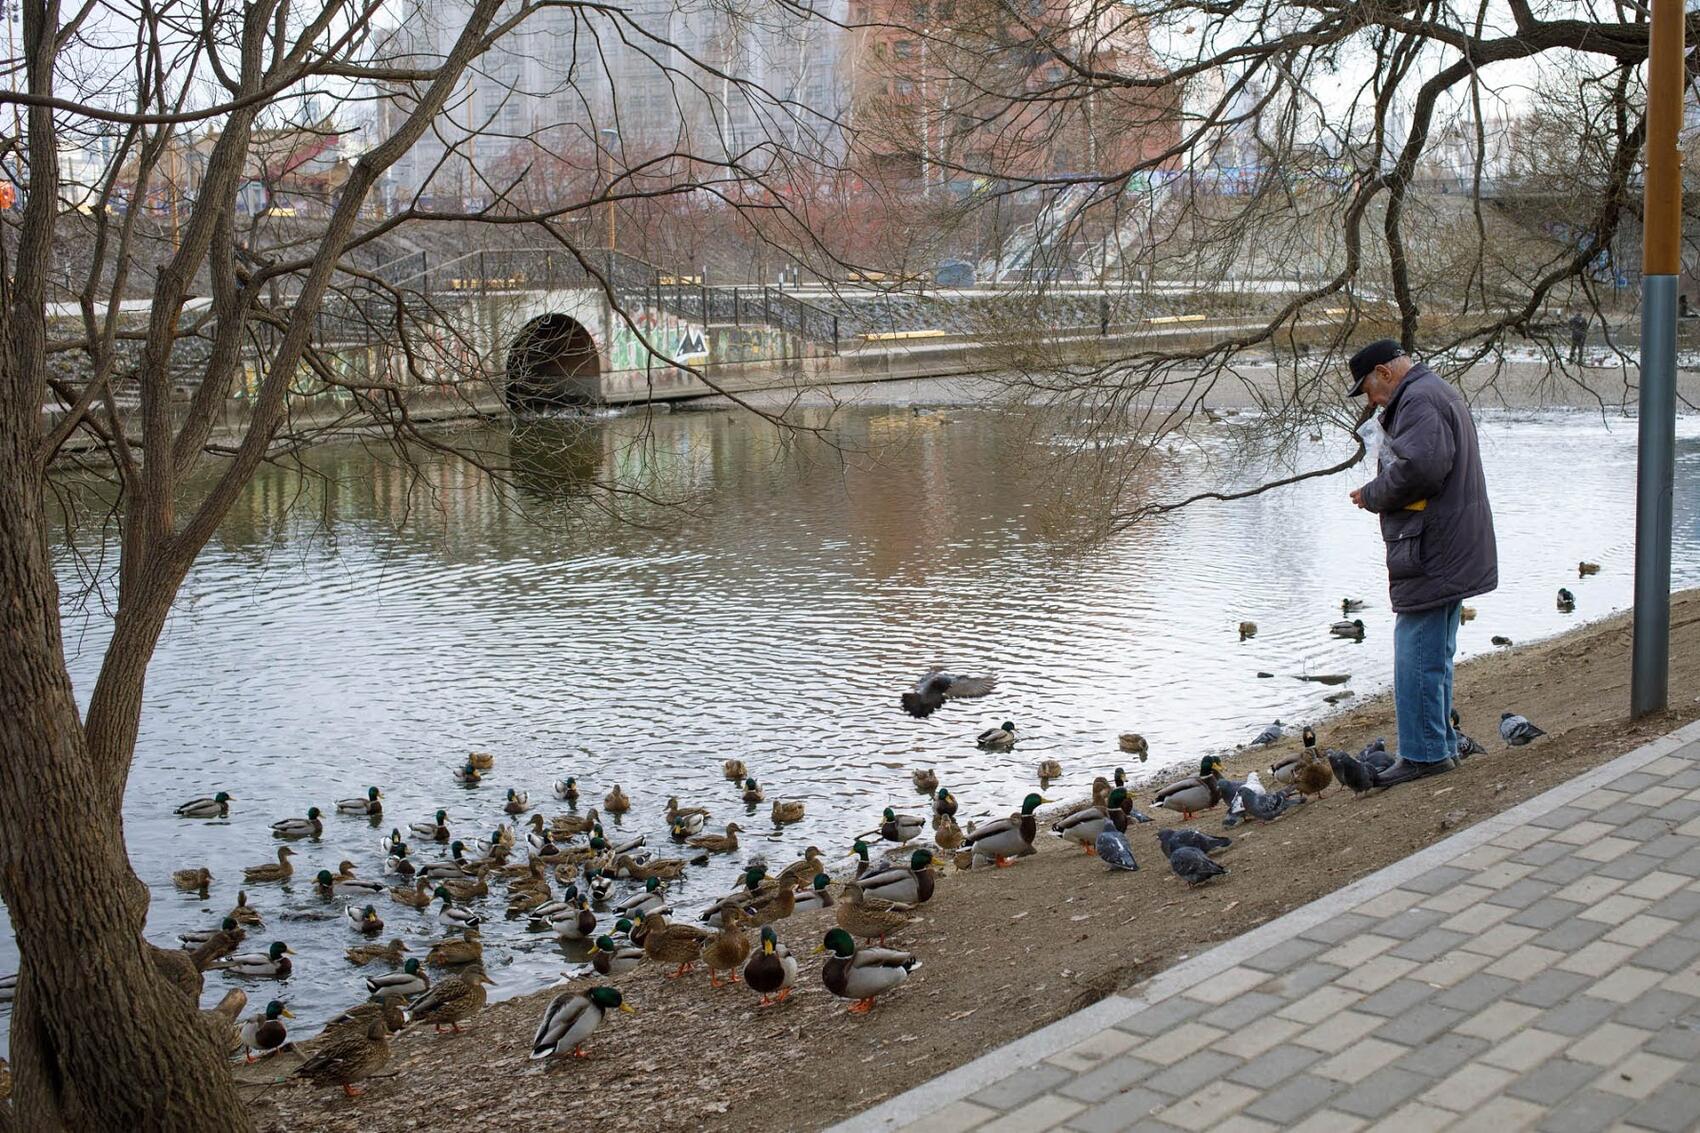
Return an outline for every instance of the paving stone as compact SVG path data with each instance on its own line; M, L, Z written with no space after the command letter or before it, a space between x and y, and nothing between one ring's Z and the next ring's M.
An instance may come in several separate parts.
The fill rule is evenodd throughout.
M1432 1084L1432 1079L1394 1066L1378 1068L1372 1075L1358 1083L1330 1103L1333 1108L1369 1119L1380 1119ZM1406 1126L1394 1126L1402 1129Z
M1521 1074L1526 1073L1570 1044L1570 1036L1531 1028L1520 1031L1497 1043L1481 1055L1481 1061L1488 1065Z
M1676 922L1644 913L1610 929L1604 938L1610 942L1627 944L1643 950L1681 926Z
M1644 812L1641 816L1622 822L1619 826L1619 834L1645 844L1663 836L1669 832L1669 825L1660 819Z
M1348 939L1317 957L1318 962L1334 964L1348 971L1368 962L1401 942L1397 939L1377 932L1360 934Z
M1423 1093L1420 1099L1428 1103L1460 1111L1466 1111L1481 1105L1517 1077L1511 1071L1480 1063L1471 1063L1461 1067Z
M1574 1094L1561 1106L1550 1110L1541 1120L1537 1127L1542 1133L1594 1133L1610 1127L1615 1118L1629 1110L1635 1104L1629 1099L1592 1089L1586 1089Z
M1525 864L1543 866L1569 855L1571 847L1565 844L1547 841L1543 841L1532 845L1516 854L1512 860Z
M1616 1009L1612 1017L1618 1023L1656 1033L1673 1025L1684 1016L1693 1012L1700 1006L1700 1000L1663 989L1652 989Z
M1565 1058L1555 1058L1544 1062L1508 1085L1505 1090L1508 1095L1539 1103L1551 1107L1587 1085L1598 1076L1599 1067L1590 1063L1573 1061Z
M1294 938L1272 947L1244 962L1246 966L1273 973L1286 971L1314 957L1317 951L1314 945L1302 939Z
M1072 1099L1088 1103L1098 1102L1143 1083L1160 1068L1153 1063L1130 1054L1122 1054L1094 1069L1072 1076L1071 1080L1056 1087L1056 1092Z
M1305 1024L1275 1016L1270 1016L1239 1028L1213 1043L1211 1048L1244 1059L1252 1059L1271 1049L1284 1043L1294 1035L1305 1029Z
M1630 852L1622 855L1600 867L1599 873L1606 876L1627 881L1639 880L1660 869L1663 863L1658 858L1638 852Z
M1674 1133L1693 1129L1700 1118L1700 1086L1675 1081L1663 1087L1631 1110L1623 1119L1628 1123L1638 1127Z
M1611 926L1621 925L1643 912L1650 905L1650 900L1635 898L1619 893L1592 904L1577 916L1583 919L1603 922Z
M1390 918L1419 903L1422 895L1402 889L1396 888L1376 895L1354 907L1354 912L1379 920Z
M1027 1067L970 1096L971 1102L1001 1110L1011 1110L1073 1078L1075 1073L1062 1067L1042 1063L1034 1066Z
M1585 880L1597 876L1598 863L1586 860L1572 854L1567 854L1542 867L1529 876L1534 880L1566 887L1579 880Z
M1539 881L1530 878L1526 878L1495 892L1485 899L1490 903L1520 909L1524 909L1538 902L1548 898L1561 887L1555 883Z
M1687 880L1681 875L1661 870L1657 870L1625 886L1622 892L1630 896L1659 900L1672 894L1685 887Z
M1550 968L1526 980L1506 993L1506 998L1533 1006L1548 1008L1564 1001L1592 982L1589 977L1578 973Z
M1682 822L1700 815L1700 800L1678 799L1662 805L1651 812L1651 817L1676 822Z
M1383 1016L1392 1016L1412 1008L1435 994L1435 989L1425 983L1409 979L1397 979L1356 1005L1355 1010Z
M1404 1070L1435 1080L1446 1077L1466 1063L1475 1059L1492 1045L1486 1039L1453 1034L1442 1036L1402 1056L1393 1064L1393 1068Z
M1377 991L1414 970L1418 965L1417 961L1396 957L1389 954L1377 957L1373 960L1346 971L1334 981L1336 985L1368 994Z
M1282 1045L1273 1048L1229 1072L1228 1077L1232 1080L1255 1088L1266 1089L1276 1086L1326 1057L1322 1052L1295 1045Z
M1609 1019L1620 1006L1608 1000L1597 999L1584 995L1575 997L1544 1012L1532 1025L1556 1034L1579 1036Z
M1315 1076L1350 1083L1360 1082L1395 1060L1410 1049L1405 1045L1372 1038L1367 1038L1353 1043L1330 1058L1310 1069L1309 1073Z
M1189 991L1187 997L1214 1006L1219 1006L1265 982L1268 978L1268 974L1253 968L1237 966L1213 977L1204 984Z
M1344 913L1300 934L1301 939L1323 944L1333 945L1371 929L1376 923L1374 919L1353 913ZM1436 872L1443 872L1448 867L1441 867ZM1424 891L1415 886L1407 887Z
M1393 949L1390 954L1399 958L1422 962L1434 960L1455 950L1470 937L1466 934L1434 927Z
M1291 1001L1302 998L1317 990L1333 983L1345 970L1338 967L1313 961L1290 971L1274 975L1263 986L1263 990Z
M1286 1133L1354 1133L1367 1125L1362 1119L1330 1108L1319 1111L1290 1129Z
M1449 989L1435 994L1434 1001L1442 1006L1473 1012L1503 996L1518 986L1518 981L1479 971Z
M1642 1051L1631 1055L1599 1076L1594 1083L1595 1088L1637 1099L1649 1097L1670 1080L1684 1067L1684 1063Z
M1205 1010L1205 1005L1186 997L1177 995L1146 1008L1115 1024L1115 1028L1134 1034L1149 1037L1162 1033L1193 1018Z
M1409 941L1448 918L1448 914L1436 909L1419 907L1408 909L1383 921L1374 929L1377 935Z
M1700 956L1700 940L1668 935L1655 943L1639 950L1636 957L1636 965L1668 972L1675 972L1684 968Z
M1589 812L1572 806L1564 806L1528 820L1530 825L1551 830L1572 830L1589 817Z
M1649 813L1657 804L1649 802L1634 802L1627 799L1595 812L1594 816L1596 820L1612 824L1620 834L1640 838L1646 836L1642 834L1628 835L1626 828Z
M1663 782L1660 775L1644 771L1636 771L1625 775L1620 778L1605 785L1605 789L1630 795Z
M1691 1015L1679 1020L1656 1033L1644 1047L1647 1052L1683 1061L1691 1066L1700 1065L1700 1016Z
M1419 1102L1414 1101L1408 1103L1386 1117L1380 1126L1403 1133L1437 1133L1450 1127L1458 1115L1453 1112Z
M1501 1040L1529 1025L1542 1014L1540 1008L1508 1001L1501 1001L1489 1005L1479 1012L1457 1023L1454 1028L1457 1033L1494 1041Z
M1064 1128L1081 1133L1122 1133L1127 1130L1147 1128L1153 1114L1172 1103L1173 1099L1146 1089L1133 1088L1120 1093L1069 1118Z
M1398 1015L1373 1032L1374 1037L1411 1046L1426 1042L1442 1032L1451 1029L1466 1018L1465 1013L1431 1004L1425 1004Z
M1544 897L1529 904L1520 911L1507 919L1508 923L1540 929L1549 929L1580 914L1587 906L1553 897Z
M1345 1009L1307 1028L1304 1032L1294 1036L1293 1043L1331 1054L1337 1052L1357 1042L1385 1023L1382 1017Z
M1546 1113L1546 1107L1511 1097L1501 1096L1470 1112L1451 1128L1458 1133L1501 1133L1527 1127Z
M1239 1110L1258 1096L1255 1090L1230 1082L1214 1082L1200 1090L1190 1094L1156 1115L1159 1120L1165 1121L1178 1128L1190 1130L1203 1130L1216 1128L1229 1115Z
M1476 933L1492 928L1511 914L1513 910L1486 903L1481 903L1459 911L1440 923L1440 927L1467 933Z
M1471 937L1460 946L1464 950L1498 958L1533 940L1542 930L1513 924L1498 924Z
M1115 1056L1125 1053L1145 1040L1140 1037L1112 1027L1098 1032L1066 1049L1045 1059L1046 1063L1060 1067L1073 1073L1083 1073L1093 1069Z
M998 1115L997 1111L958 1100L919 1120L901 1127L900 1133L963 1133L981 1126Z
M1190 1021L1157 1037L1134 1049L1135 1055L1155 1064L1166 1066L1177 1062L1225 1035L1224 1031Z
M1691 924L1700 913L1700 892L1689 889L1684 889L1659 900L1647 910L1650 914L1682 923Z
M1272 1014L1287 1003L1284 999L1264 991L1252 991L1241 994L1234 999L1198 1017L1200 1023L1231 1031L1241 1026Z
M1425 871L1417 877L1404 882L1401 887L1415 892L1433 895L1471 878L1473 871L1452 866L1440 866Z
M1181 1098L1201 1089L1205 1085L1227 1075L1244 1064L1241 1060L1212 1050L1202 1050L1171 1066L1159 1070L1148 1077L1143 1083L1145 1087L1176 1098Z
M1636 950L1627 946L1597 941L1565 956L1553 965L1560 970L1580 973L1597 979L1605 976L1630 959Z
M1567 1058L1592 1065L1597 1068L1614 1065L1642 1047L1652 1035L1648 1031L1616 1023L1606 1022L1581 1034L1566 1052Z
M1442 911L1450 915L1485 902L1498 891L1494 888L1483 886L1462 884L1425 898L1422 902L1423 907Z
M1355 1004L1364 998L1363 994L1332 986L1327 986L1297 1000L1278 1012L1279 1017L1307 1024L1315 1024Z
M1045 1095L1034 1099L1017 1109L976 1127L981 1133L1041 1133L1058 1125L1084 1108L1081 1104L1055 1095Z
M1679 856L1694 849L1696 844L1695 840L1671 832L1643 843L1636 853L1662 860ZM1685 802L1684 805L1700 808L1700 802Z
M1345 1084L1306 1074L1298 1074L1281 1086L1264 1094L1244 1107L1248 1115L1286 1125L1294 1124L1320 1109L1332 1098L1346 1089Z
M1532 943L1526 943L1513 949L1497 959L1487 969L1489 974L1521 981L1528 981L1543 973L1565 958L1567 954L1563 951L1541 947Z
M1669 978L1666 974L1655 970L1629 965L1617 969L1598 981L1585 992L1588 996L1609 1001L1621 1005L1632 1001L1644 993L1656 987Z
M1572 918L1561 922L1531 938L1531 943L1540 947L1563 952L1574 951L1611 932L1612 925L1592 920Z

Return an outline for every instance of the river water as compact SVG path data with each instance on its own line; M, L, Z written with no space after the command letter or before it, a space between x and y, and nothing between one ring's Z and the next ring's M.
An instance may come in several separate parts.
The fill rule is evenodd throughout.
M362 995L361 975L341 955L356 936L310 889L313 871L350 857L367 878L380 875L379 834L445 807L456 834L488 834L501 820L505 787L520 787L549 815L553 779L576 775L589 806L618 781L636 802L618 826L669 852L661 809L672 793L747 827L744 847L673 886L674 904L689 908L729 889L740 859L759 852L778 867L812 843L836 859L888 804L921 812L908 769L933 766L972 820L1009 812L1035 784L1034 763L1051 756L1066 770L1046 796L1073 799L1117 763L1116 734L1137 729L1151 742L1150 772L1247 739L1268 720L1320 720L1329 687L1293 679L1302 672L1350 672L1358 696L1389 682L1391 625L1376 525L1345 498L1362 473L1303 483L1236 504L1204 504L1095 544L1065 539L1078 517L1055 503L1042 458L1056 442L995 411L865 405L837 412L831 441L781 441L750 416L707 411L540 426L518 441L496 431L473 438L504 455L516 443L528 474L504 491L488 476L443 463L411 477L388 451L347 443L313 451L307 475L271 468L255 480L190 577L154 660L125 819L134 862L155 893L149 933L161 942L214 922L234 901L242 866L272 859L271 822L381 785L387 811L382 823L330 816L322 841L301 843L295 884L248 887L269 922L249 943L286 940L299 955L289 982L249 988L251 1000L286 999L303 1034ZM1531 640L1627 606L1631 595L1635 423L1594 415L1485 414L1481 429L1500 542L1502 584L1459 635L1463 656L1489 650L1491 634ZM503 916L500 891L481 904L496 995L544 986L583 957ZM72 674L86 696L109 628L100 593L78 585L107 543L92 535L60 549ZM1001 676L997 695L914 721L897 710L897 693L933 662ZM1677 585L1700 584L1700 418L1680 422L1675 561ZM1241 430L1230 422L1179 445L1145 483L1154 497L1193 491L1207 468L1219 473ZM806 820L777 832L764 805L746 810L719 770L727 757L744 759L769 796L805 801ZM435 917L380 899L380 914L418 955L443 934ZM222 788L238 799L228 822L175 819L174 804ZM687 496L688 511L613 498L590 486L598 478ZM1368 599L1362 645L1328 636L1343 596ZM477 790L458 787L449 774L470 749L494 752L495 770ZM205 863L217 879L209 902L171 890L170 870ZM1009 718L1023 739L1013 754L978 752L973 735ZM1344 450L1301 438L1295 459L1319 467ZM0 973L17 967L10 933L0 933ZM1554 608L1559 585L1577 593L1575 615ZM1602 563L1599 576L1577 580L1579 559ZM1237 639L1241 619L1259 623L1255 639ZM209 973L208 1003L229 985ZM1465 721L1485 739L1495 721Z

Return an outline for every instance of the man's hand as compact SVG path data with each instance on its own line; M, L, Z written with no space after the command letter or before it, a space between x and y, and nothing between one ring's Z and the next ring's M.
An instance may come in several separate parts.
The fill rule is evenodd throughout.
M1367 506L1364 501L1362 496L1363 488L1351 490L1350 495L1351 500L1358 508L1367 510Z

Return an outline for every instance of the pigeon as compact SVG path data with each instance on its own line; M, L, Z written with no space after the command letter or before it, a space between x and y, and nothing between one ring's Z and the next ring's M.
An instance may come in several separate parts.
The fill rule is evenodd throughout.
M1138 867L1131 848L1124 834L1107 824L1096 840L1095 848L1099 857L1111 871L1137 871Z
M1461 719L1455 708L1450 714L1450 721L1457 738L1457 756L1461 759L1476 754L1486 754L1486 749L1479 742L1464 734L1461 729Z
M1500 734L1509 746L1522 746L1531 742L1536 738L1546 734L1543 730L1534 725L1525 717L1509 712L1502 713L1499 729Z
M1251 746L1266 746L1272 744L1281 739L1284 733L1282 722L1277 718L1272 724L1264 728L1251 742Z
M1208 881L1214 877L1227 874L1227 870L1214 861L1202 851L1189 846L1182 846L1177 848L1169 858L1171 870L1193 887Z
M926 718L950 699L985 697L992 692L996 683L995 676L978 677L955 674L939 670L931 670L918 680L913 690L902 694L901 703L905 711L917 718Z
M1567 588L1560 588L1557 593L1557 608L1559 612L1567 613L1575 611L1576 601L1574 596Z
M1242 783L1225 781L1220 784L1223 797L1229 804L1227 825L1235 825L1243 816L1243 806L1237 797L1241 787L1249 787L1259 793L1265 791L1258 773L1254 770L1248 774L1248 778Z
M1396 757L1387 751L1384 738L1379 737L1364 748L1356 758L1373 774L1378 774L1392 765Z
M1271 822L1282 816L1287 810L1303 802L1303 797L1292 794L1284 790L1271 793L1255 792L1248 788L1242 788L1237 797L1242 801L1247 816L1264 822Z
M1327 755L1336 780L1353 792L1355 796L1361 796L1374 788L1374 773L1361 761L1347 752L1338 750L1329 750Z
M1208 854L1231 846L1231 838L1215 836L1190 828L1171 828L1158 831L1158 840L1165 857L1170 857L1178 848L1189 847Z

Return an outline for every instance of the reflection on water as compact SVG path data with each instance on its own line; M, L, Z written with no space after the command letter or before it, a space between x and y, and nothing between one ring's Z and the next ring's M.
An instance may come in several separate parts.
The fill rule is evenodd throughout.
M618 781L636 800L620 829L665 842L660 806L673 793L750 827L743 852L784 864L813 842L833 856L887 804L920 809L907 770L932 765L974 819L1007 812L1030 786L1038 758L1059 758L1067 775L1050 793L1068 799L1121 760L1114 736L1135 729L1151 741L1154 768L1247 738L1268 719L1318 719L1329 688L1290 679L1298 673L1349 671L1360 695L1389 679L1391 624L1375 526L1345 498L1356 476L1302 484L1234 505L1205 505L1091 548L1062 550L1044 538L1057 513L1032 482L1019 425L987 412L865 408L838 414L830 444L782 442L763 424L721 412L555 424L474 438L520 471L502 492L480 471L442 462L416 477L386 453L346 444L313 453L314 479L271 468L254 481L189 580L153 665L126 821L136 867L156 891L150 932L161 942L210 921L233 902L240 866L271 858L268 823L382 785L384 822L330 817L322 843L305 845L297 885L251 887L270 924L256 939L286 939L301 955L285 992L304 1030L357 997L360 976L341 956L354 934L309 892L312 872L347 857L375 877L379 832L446 808L455 831L487 836L500 820L505 786L525 787L551 813L550 781L576 774L591 802ZM1503 584L1460 635L1464 654L1482 652L1496 632L1522 641L1625 606L1631 595L1634 425L1580 417L1489 417L1483 443L1500 535ZM506 995L541 986L579 957L501 917L500 897L487 902L492 974ZM1000 694L914 721L897 710L896 694L929 663L1001 674ZM1700 511L1694 507L1700 428L1685 419L1679 457L1676 566L1679 585L1700 583ZM779 833L718 774L722 759L744 758L770 797L805 799L807 819ZM71 602L66 623L78 688L91 687L108 626L97 601ZM1232 447L1207 436L1156 473L1166 493L1191 489L1199 463ZM689 907L729 888L738 862L725 858L675 887L676 903ZM173 820L174 803L221 788L238 799L229 823ZM381 901L388 929L421 948L440 934L435 917ZM676 516L606 490L658 470L647 491L707 508ZM1369 599L1363 645L1327 636L1346 595ZM494 751L497 770L475 791L455 786L449 770L472 749ZM170 890L170 870L205 862L218 880L207 903ZM1007 717L1024 738L1012 754L979 753L971 737ZM1561 584L1577 592L1578 614L1559 615L1552 596ZM0 972L16 967L10 937L0 936ZM1603 563L1599 577L1576 580L1582 557ZM1234 629L1245 618L1262 628L1242 644Z

